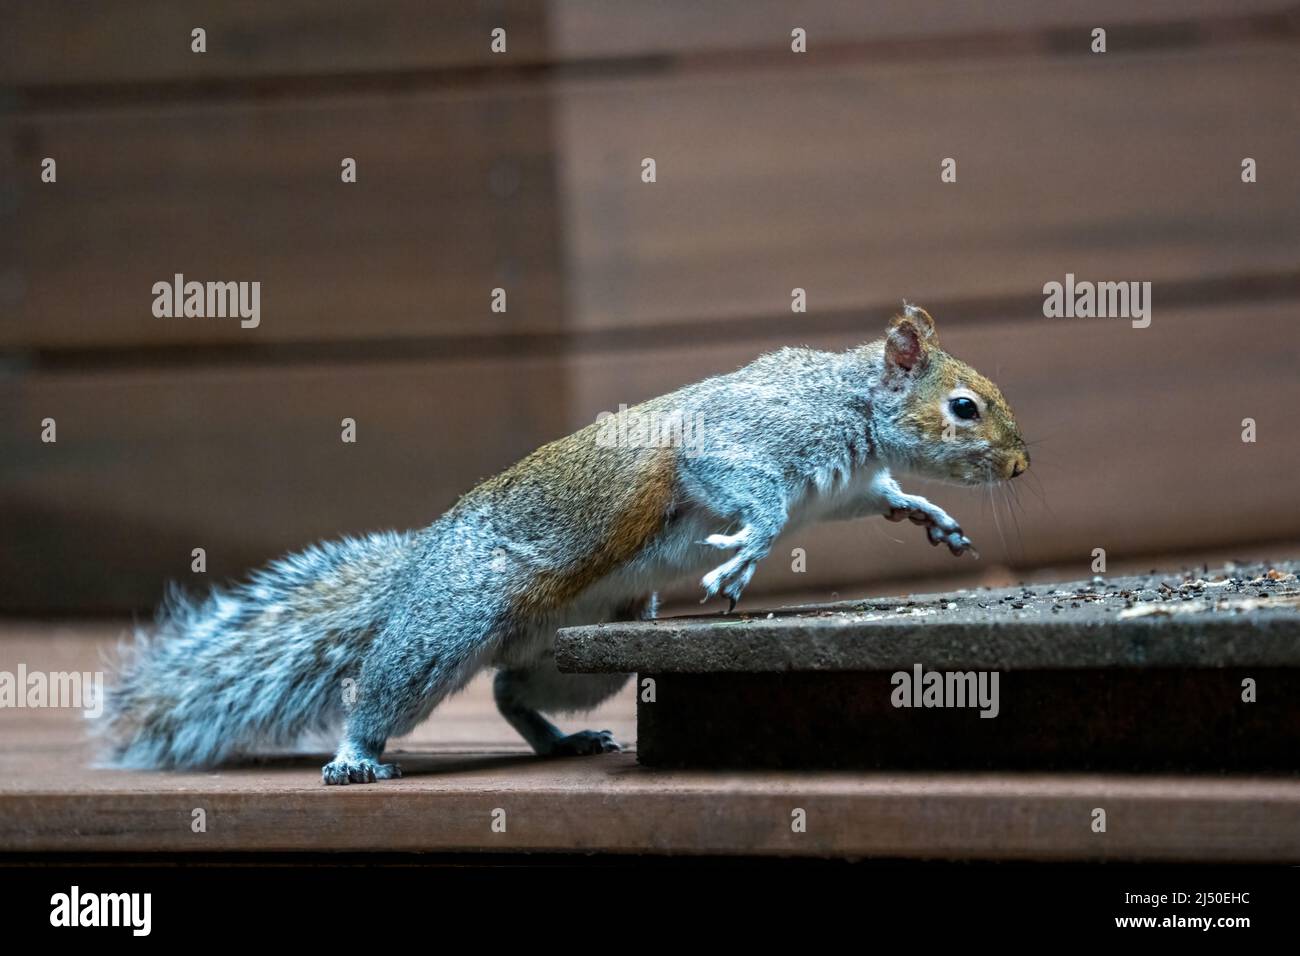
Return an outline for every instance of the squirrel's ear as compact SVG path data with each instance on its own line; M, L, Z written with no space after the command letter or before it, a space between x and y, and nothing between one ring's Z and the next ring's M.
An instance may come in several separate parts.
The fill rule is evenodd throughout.
M905 303L904 311L893 319L886 337L886 363L907 371L924 364L928 357L930 349L938 346L938 339L933 319L924 309Z
M930 314L922 308L904 301L904 308L902 313L895 317L895 322L905 319L910 319L916 323L918 327L922 331L930 346L937 347L939 343L935 323Z

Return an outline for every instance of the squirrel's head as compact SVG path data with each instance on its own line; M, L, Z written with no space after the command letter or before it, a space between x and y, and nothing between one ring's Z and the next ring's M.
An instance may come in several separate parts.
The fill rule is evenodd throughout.
M983 484L1016 477L1029 467L1029 454L1011 409L996 385L969 366L940 349L934 321L925 310L905 303L903 311L892 320L883 344L881 382L885 394L883 422L878 422L878 437L886 454L908 470L930 477L965 484Z

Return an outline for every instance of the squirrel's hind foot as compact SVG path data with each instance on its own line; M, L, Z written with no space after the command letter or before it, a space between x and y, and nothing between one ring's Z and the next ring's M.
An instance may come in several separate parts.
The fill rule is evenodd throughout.
M352 783L370 783L380 780L402 777L402 773L399 764L383 764L367 758L359 759L336 759L322 767L322 781L328 785L346 785Z
M544 755L548 757L575 756L583 756L622 751L622 747L614 738L611 731L607 730L600 731L584 730L556 739Z

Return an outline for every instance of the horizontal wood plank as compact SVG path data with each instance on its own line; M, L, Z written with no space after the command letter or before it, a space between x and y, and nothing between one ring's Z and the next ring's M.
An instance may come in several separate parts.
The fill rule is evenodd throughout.
M546 47L545 7L525 0L441 3L434 7L420 0L381 0L360 6L340 0L282 0L271 4L248 0L231 0L218 4L170 0L86 4L63 0L37 4L6 0L0 7L6 29L0 44L0 85L109 84L368 73L400 73L413 70L481 67L501 58L489 49L492 28L507 29L508 51L516 62L544 60ZM191 31L199 26L207 31L207 51L199 55L191 51Z
M814 0L793 5L777 0L724 0L707 4L676 0L650 4L621 0L478 0L430 5L419 0L378 0L361 6L338 0L282 0L273 4L236 0L216 5L179 0L87 5L73 0L50 0L37 4L8 0L0 5L5 31L0 37L0 85L65 87L80 84L186 83L209 81L481 69L602 59L655 58L788 49L790 32L796 26L808 31L810 58L830 48L863 43L897 47L902 42L973 38L986 42L991 34L1034 37L1048 31L1075 31L1084 50L1091 27L1105 25L1116 48L1125 45L1125 34L1156 24L1182 25L1273 16L1283 23L1292 4L1283 0L1153 0L1137 5L1120 0L1095 0L1086 6L1028 0L979 5L953 0L918 6L906 0L886 0L866 6L846 0ZM190 51L190 31L197 26L208 30L208 51L200 56ZM507 30L507 56L493 54L488 46L492 28ZM966 45L964 53L978 52L978 44ZM1051 50L1038 38L1028 42Z
M15 196L0 208L0 346L13 349L221 343L259 346L277 342L504 334L557 329L561 320L560 254L548 101L543 93L483 91L246 104L47 114L8 122ZM261 324L249 329L230 318L156 318L153 285L181 273L187 280L261 282ZM58 182L40 182L41 161L48 155L58 162ZM357 160L357 182L341 182L343 158ZM492 311L494 287L506 290L506 312Z
M806 289L809 314L913 298L1037 297L1045 283L1073 273L1081 278L1169 282L1293 270L1300 257L1300 197L1287 171L1300 165L1300 105L1289 91L1299 61L1294 46L1242 47L1127 56L871 64L562 83L556 105L574 329L742 321L755 315L786 316L795 331L802 317L790 313L792 288ZM1258 161L1259 182L1241 182L1241 161L1246 155ZM656 159L657 182L643 184L639 172L644 157ZM956 159L957 182L941 182L941 160Z
M1136 4L1115 0L1094 0L1086 5L1028 0L1007 0L994 4L975 4L953 0L918 5L907 0L885 0L867 5L844 0L813 0L792 4L783 0L724 0L703 4L679 0L651 4L600 0L561 0L550 5L551 55L559 60L574 57L621 57L684 54L706 60L709 54L762 50L789 51L791 29L801 26L807 33L809 56L838 47L878 43L880 53L909 49L908 41L948 41L964 38L974 40L961 50L969 56L995 35L1033 36L1047 32L1077 33L1080 50L1086 50L1092 27L1106 26L1110 43L1123 46L1126 32L1143 33L1141 28L1156 23L1191 24L1222 19L1285 14L1291 7L1285 0L1248 0L1236 4L1227 0L1163 0Z
M196 588L243 572L286 550L345 533L429 524L469 488L563 431L565 381L551 361L479 362L366 365L301 369L196 370L20 378L0 382L0 579L0 610L145 607L157 601L168 578ZM209 559L207 575L190 574L190 552L205 547ZM40 442L41 421L56 420L58 442ZM356 421L356 443L342 442L342 419Z

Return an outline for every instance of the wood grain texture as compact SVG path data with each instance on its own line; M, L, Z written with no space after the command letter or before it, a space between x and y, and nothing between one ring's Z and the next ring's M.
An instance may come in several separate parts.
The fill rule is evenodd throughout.
M520 752L506 723L477 716L491 708L483 681L441 707L429 722L396 747L407 776L369 787L326 788L319 781L321 754L205 773L148 773L91 769L85 721L72 711L0 710L0 851L148 851L305 850L509 851L981 859L1253 861L1300 861L1300 783L1290 778L1108 775L754 772L659 771L637 766L633 753L544 761ZM34 669L100 668L98 649L106 630L9 628L0 633L0 668L13 669L20 659ZM447 725L477 725L475 753L467 753ZM626 721L631 698L625 695L592 719ZM1105 806L1109 830L1102 838L1090 830L1091 810ZM791 833L791 808L805 808L809 822L807 833ZM208 831L197 835L190 827L194 807L206 809ZM492 811L506 810L506 833L491 832Z
M1095 0L1086 5L1028 0L983 4L949 0L918 5L907 0L885 0L867 5L837 0L723 0L706 4L677 0L652 4L601 0L563 0L550 6L551 55L556 58L688 55L703 63L713 56L764 50L788 53L792 28L806 29L811 59L844 46L872 45L874 52L887 56L918 52L917 41L942 49L944 43L964 42L963 53L978 53L981 46L995 46L994 37L1019 37L1026 47L1062 50L1077 36L1080 49L1086 50L1091 27L1106 26L1111 47L1129 42L1127 35L1151 36L1144 28L1159 23L1187 25L1264 16L1283 16L1295 8L1288 0L1250 0L1236 3L1223 0L1157 0L1136 5L1119 0ZM1049 47L1048 33L1060 35Z
M574 329L730 321L785 314L794 330L802 317L789 313L793 287L806 289L809 314L908 299L1041 295L1043 284L1071 272L1083 279L1144 279L1160 285L1205 277L1292 270L1300 257L1300 197L1285 171L1300 165L1300 106L1288 90L1300 61L1295 46L1279 45L1058 59L1015 57L992 61L852 62L819 69L794 66L661 77L573 81L560 84L556 105ZM1239 179L1244 155L1271 172L1250 186ZM957 183L940 182L940 163L947 156L957 160ZM658 182L640 182L642 158L656 159Z
M87 5L70 0L33 4L7 0L0 7L6 29L0 44L0 85L52 85L198 81L228 78L245 79L327 74L392 73L424 69L480 67L491 63L490 31L498 26L508 29L508 50L515 61L534 61L546 57L545 6L525 0L494 0L430 4L416 0L381 0L360 6L340 0L282 0L271 4L248 0L231 0L218 4L168 0ZM190 34L196 26L207 30L207 53L191 53Z
M74 792L0 793L0 847L10 851L353 851L637 853L936 859L1237 862L1295 862L1300 856L1300 785L1286 779L1264 778L1002 775L753 773L754 780L733 772L721 780L712 772L665 772L636 767L633 756L612 754L541 767L531 758L426 758L410 765L423 776L385 783L383 790L323 788L316 768L222 774L223 785L208 775L169 781L184 792L153 792L156 780L122 780L110 791L104 774ZM808 834L790 833L790 812L798 806L819 824ZM1104 804L1111 832L1101 840L1088 829L1091 810ZM221 824L198 836L188 828L195 806ZM507 811L508 832L495 836L489 828L494 809ZM5 759L10 772L40 772L32 760Z
M290 548L297 549L322 536L428 524L472 486L562 432L565 381L551 360L522 360L508 364L481 362L335 366L302 369L188 370L24 378L0 382L0 511L6 516L0 532L0 609L143 607L156 601L167 578L197 584L189 569L191 548L207 548L209 570L196 586L240 573ZM58 422L58 443L39 441L40 422L48 416ZM342 443L340 422L347 416L357 421L357 443Z
M887 0L867 6L845 0L804 0L800 2L726 0L705 4L679 0L649 4L623 0L463 0L431 6L419 0L375 0L362 6L340 0L282 0L273 4L234 0L215 5L179 0L86 4L70 0L50 0L37 4L6 0L0 6L5 32L0 35L0 85L67 87L80 84L183 83L464 70L498 70L522 65L788 50L790 30L797 25L808 31L811 57L843 45L867 44L906 49L906 43L1018 37L1028 46L1049 47L1050 34L1075 35L1085 50L1091 26L1106 24L1112 45L1123 46L1130 32L1147 38L1151 24L1189 25L1180 34L1196 36L1200 24L1285 16L1295 5L1288 0L1153 0L1137 5L1120 0L1095 0L1086 6L1018 0L989 5L943 0L920 8L906 0ZM508 57L491 54L487 39L495 26L508 30ZM208 53L190 53L190 31L198 25L208 30Z
M380 340L394 336L493 335L556 329L561 321L561 280L548 103L544 93L488 91L324 98L306 101L201 105L28 115L8 122L13 168L28 173L15 181L13 201L0 208L0 243L5 279L0 284L0 346L14 349L223 343L254 347L299 340ZM155 318L151 288L178 273L197 281L261 281L261 325L244 330L235 319ZM41 158L57 159L59 182L39 182ZM340 182L342 158L357 159L357 183ZM507 312L491 311L492 289L507 290Z

